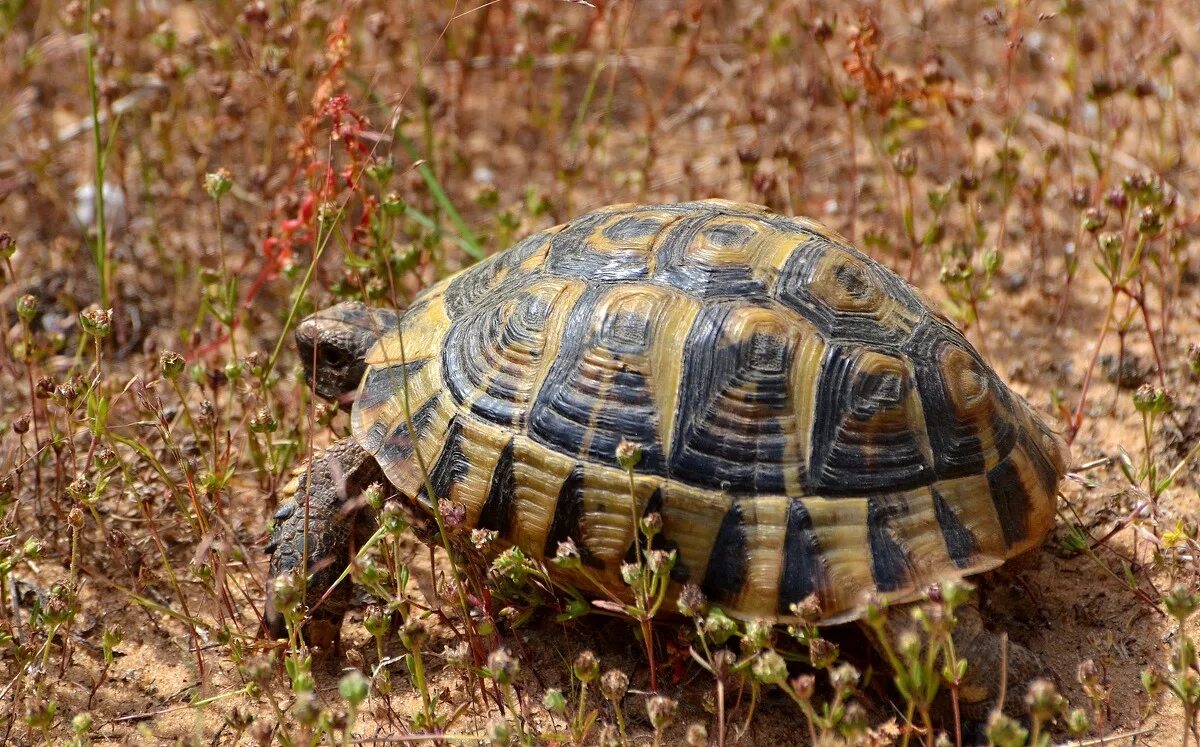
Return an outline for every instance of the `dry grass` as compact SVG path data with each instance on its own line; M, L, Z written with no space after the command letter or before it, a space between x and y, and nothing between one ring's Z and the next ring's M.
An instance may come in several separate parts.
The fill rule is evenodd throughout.
M290 470L349 426L306 392L286 333L300 315L340 297L403 306L426 284L528 233L603 204L724 196L822 220L923 288L959 323L1007 381L1071 436L1079 475L1064 486L1059 525L1039 557L985 582L991 619L1046 659L1070 708L1043 689L1025 726L1000 720L964 742L1089 744L1099 736L1139 732L1138 744L1195 744L1200 681L1187 614L1197 602L1197 444L1200 440L1200 260L1196 248L1200 11L1182 2L1036 2L625 2L355 3L43 3L0 0L0 522L0 738L17 743L346 741L389 737L456 742L773 744L818 741L955 743L961 720L928 707L928 689L950 685L919 653L942 640L934 628L876 658L852 632L782 631L742 626L733 638L720 618L656 624L659 694L650 696L644 621L578 614L568 595L494 576L491 602L474 598L468 626L452 578L481 572L428 553L405 532L390 533L370 560L375 582L402 589L402 605L353 614L337 656L285 650L258 637L266 587L263 537Z

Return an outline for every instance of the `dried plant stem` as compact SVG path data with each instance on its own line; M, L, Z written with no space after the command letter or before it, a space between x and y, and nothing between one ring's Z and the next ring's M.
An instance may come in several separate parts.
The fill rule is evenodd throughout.
M108 262L104 186L106 159L101 129L96 60L97 42L92 20L96 10L96 0L88 0L85 21L85 34L87 38L87 80L91 111L94 158L94 177L96 220L96 235L93 252L99 278L99 294L101 308L106 309L110 307L109 279L110 269Z

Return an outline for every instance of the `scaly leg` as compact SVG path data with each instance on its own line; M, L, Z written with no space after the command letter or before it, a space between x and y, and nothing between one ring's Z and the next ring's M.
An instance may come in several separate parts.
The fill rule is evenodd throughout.
M350 437L334 444L313 459L309 467L287 487L291 496L275 514L276 526L266 550L271 553L267 598L264 614L272 638L284 638L288 635L283 616L275 606L273 586L276 578L292 572L307 571L309 578L304 601L307 613L304 629L306 641L311 645L328 646L336 642L342 619L351 599L351 583L346 579L322 601L323 597L348 565L354 539L362 537L357 527L364 515L360 495L372 482L387 483L375 460Z

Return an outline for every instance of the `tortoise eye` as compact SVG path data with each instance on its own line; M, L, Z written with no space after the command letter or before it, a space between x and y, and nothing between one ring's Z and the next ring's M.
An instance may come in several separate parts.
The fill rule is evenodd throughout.
M336 347L328 346L321 346L318 350L318 363L323 366L336 367L343 367L347 362L347 357L346 352Z

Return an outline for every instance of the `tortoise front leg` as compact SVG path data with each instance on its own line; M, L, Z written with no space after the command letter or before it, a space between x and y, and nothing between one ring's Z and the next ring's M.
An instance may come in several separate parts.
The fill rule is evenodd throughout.
M309 576L304 602L307 617L304 627L306 641L311 645L328 646L336 641L341 622L351 597L351 585L347 580L338 585L328 597L322 599L350 562L353 539L361 536L355 527L365 519L360 495L367 486L385 479L375 460L350 437L335 443L313 459L308 468L287 489L292 495L275 514L275 527L266 549L271 555L264 618L272 638L287 638L287 631L283 615L276 606L275 581L286 574L306 572Z
M1026 714L1024 699L1031 683L1038 678L1050 678L1049 670L1037 655L1027 648L1008 638L1006 646L1002 635L986 628L977 604L966 604L955 611L956 625L952 633L956 655L968 661L968 670L959 690L963 719L984 722L992 710L998 708L1008 715L1022 719ZM999 703L1002 672L1004 676L1004 701Z
M951 634L957 659L968 661L967 673L959 686L959 716L969 729L982 729L992 710L999 709L1012 717L1023 718L1026 710L1024 699L1030 684L1037 678L1050 678L1049 670L1035 653L1010 639L1006 643L1001 635L986 628L977 601L958 606L954 613L956 622ZM894 642L902 631L914 626L909 606L888 607L885 629ZM937 707L947 719L952 718L951 699L948 689L943 687L938 696ZM1005 688L1001 693L1002 680Z

